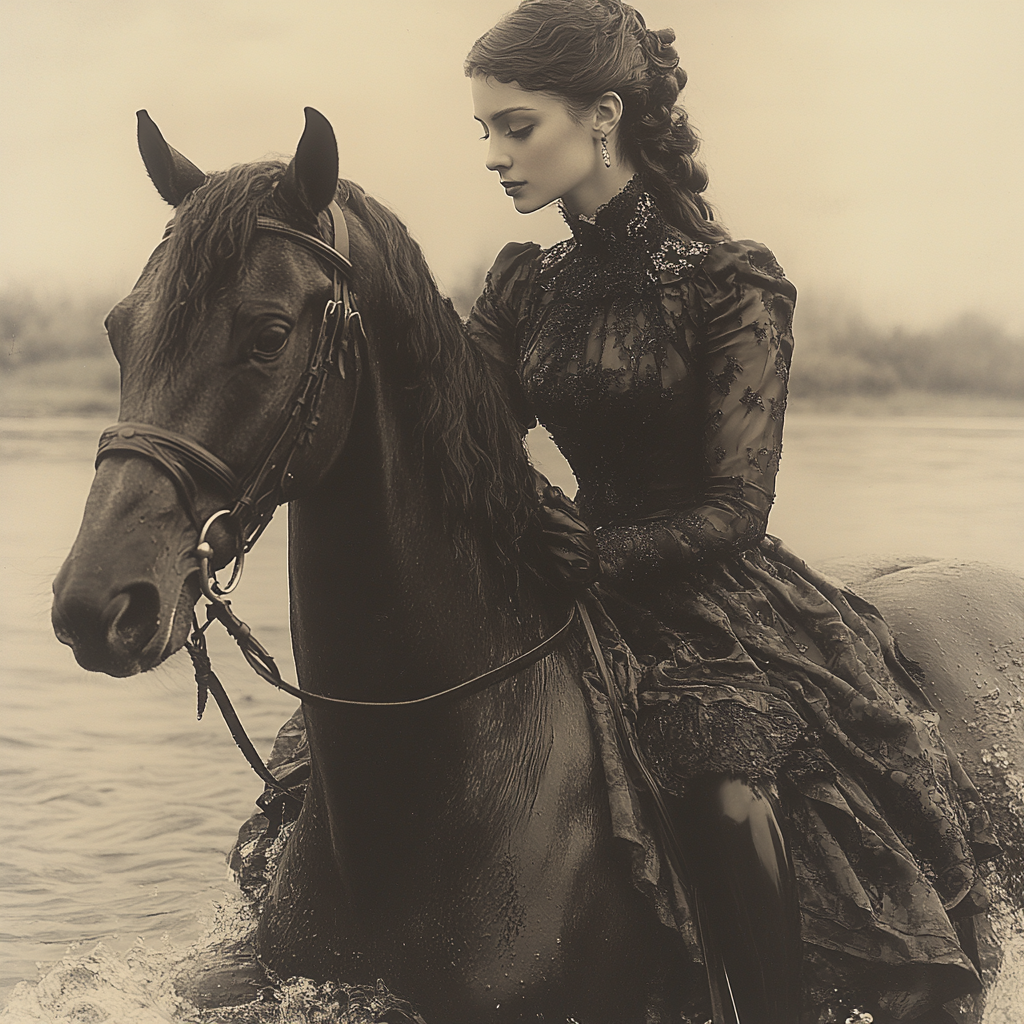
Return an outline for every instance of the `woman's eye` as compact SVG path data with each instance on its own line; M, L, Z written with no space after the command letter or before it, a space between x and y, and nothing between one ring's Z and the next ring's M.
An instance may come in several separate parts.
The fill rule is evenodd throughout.
M506 137L518 140L522 140L528 137L532 132L535 126L533 125L527 125L522 128L514 130L510 128L504 133ZM490 138L490 133L486 132L480 138L481 141L488 141Z
M254 338L252 348L252 355L259 359L268 360L279 354L285 346L290 335L290 328L282 323L273 323L262 326Z

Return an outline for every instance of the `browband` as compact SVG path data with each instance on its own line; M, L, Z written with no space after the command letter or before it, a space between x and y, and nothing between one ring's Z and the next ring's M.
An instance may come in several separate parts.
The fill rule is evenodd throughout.
M314 236L294 228L283 222L270 217L257 217L256 228L284 236L329 263L347 279L351 280L353 269L349 256L349 236L344 214L339 204L332 200L328 208L333 223L334 247L329 245Z

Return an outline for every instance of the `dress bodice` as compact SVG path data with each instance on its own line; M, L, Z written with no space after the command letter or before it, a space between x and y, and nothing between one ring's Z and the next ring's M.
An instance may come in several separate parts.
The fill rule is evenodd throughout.
M579 484L577 502L590 523L601 528L602 558L629 562L626 575L636 575L666 559L677 562L756 544L764 533L780 456L795 293L769 250L755 242L695 242L666 222L653 200L636 178L591 219L567 217L573 236L545 250L534 244L511 243L500 253L468 322L470 333L504 369L527 422L535 416L550 433L572 467Z

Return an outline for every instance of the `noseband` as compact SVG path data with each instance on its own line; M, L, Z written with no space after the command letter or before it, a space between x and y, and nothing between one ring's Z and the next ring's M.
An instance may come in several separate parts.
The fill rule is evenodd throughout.
M199 535L200 584L206 598L218 602L238 584L245 556L268 525L278 505L285 501L287 489L293 478L290 466L297 451L310 441L318 423L325 386L331 372L344 379L351 364L358 362L362 323L350 285L353 269L349 256L349 237L343 210L336 201L328 207L334 227L334 247L315 236L268 217L257 217L257 230L282 236L301 246L330 267L333 297L326 303L318 336L284 417L250 473L241 478L225 462L190 437L146 423L120 422L106 429L100 437L96 465L111 454L126 452L149 459L160 467L172 480L184 508ZM237 536L234 567L230 583L221 587L209 565L214 553L206 538L212 524L223 517L234 526ZM229 497L230 504L203 521L198 508L199 489L194 473L206 478Z

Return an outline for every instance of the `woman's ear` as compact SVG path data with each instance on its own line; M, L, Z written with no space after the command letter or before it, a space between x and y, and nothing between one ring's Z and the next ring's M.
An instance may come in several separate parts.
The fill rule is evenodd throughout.
M621 119L623 111L623 103L621 97L615 91L607 91L597 101L593 110L593 128L603 135L611 135Z

